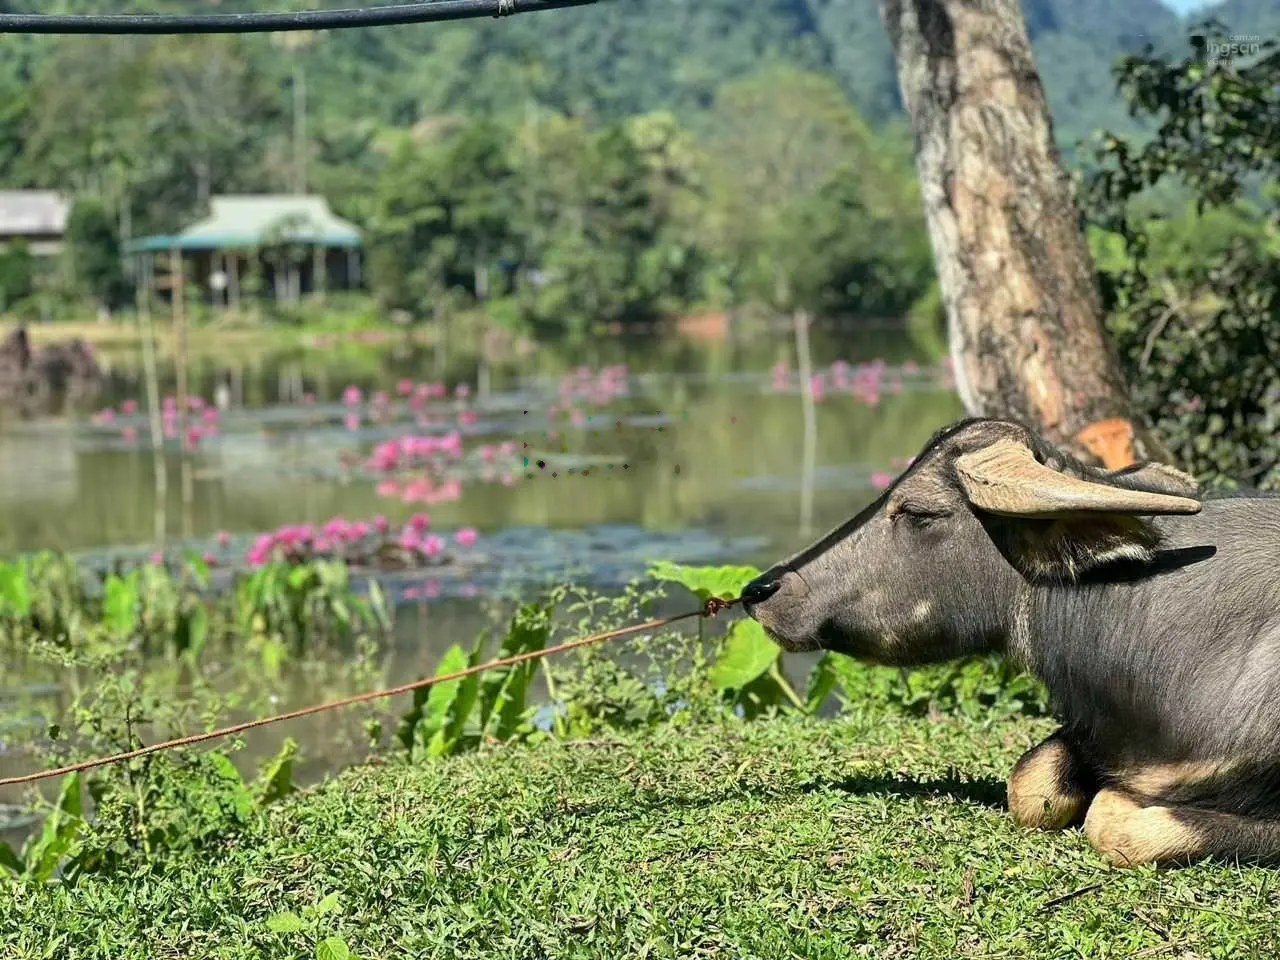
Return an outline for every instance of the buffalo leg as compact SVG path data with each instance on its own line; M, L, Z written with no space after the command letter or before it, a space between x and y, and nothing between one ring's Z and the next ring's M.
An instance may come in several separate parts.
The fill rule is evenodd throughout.
M1134 866L1150 863L1183 863L1206 857L1219 857L1243 861L1280 860L1280 821L1267 820L1191 806L1148 804L1121 790L1106 788L1098 793L1089 808L1084 827L1088 839L1103 857L1117 866Z
M1009 776L1007 786L1009 808L1016 822L1026 827L1048 830L1060 830L1079 822L1084 816L1094 791L1086 768L1077 751L1065 738L1061 729L1019 758Z

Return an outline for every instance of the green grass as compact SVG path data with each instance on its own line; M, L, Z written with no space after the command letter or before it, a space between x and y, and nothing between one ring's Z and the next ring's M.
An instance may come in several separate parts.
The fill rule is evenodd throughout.
M1004 810L1004 777L1017 755L1050 728L1044 721L925 720L872 711L828 721L783 719L682 728L672 724L639 739L540 743L418 765L390 762L357 768L269 808L214 849L139 862L111 877L85 877L76 885L14 886L0 893L0 937L5 957L316 957L319 941L339 936L358 957L708 957L1181 957L1274 957L1280 949L1275 872L1227 865L1121 871L1104 866L1078 831L1036 835L1017 829Z

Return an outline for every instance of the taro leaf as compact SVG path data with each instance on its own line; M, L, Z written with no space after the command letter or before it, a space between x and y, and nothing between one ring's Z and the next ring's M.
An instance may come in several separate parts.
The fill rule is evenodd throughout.
M738 691L734 699L743 709L744 717L749 720L754 719L767 711L771 707L783 706L789 702L782 688L774 677L767 672L753 680Z
M213 770L215 776L225 782L226 793L221 796L214 795L209 798L214 802L229 805L239 820L246 820L252 815L254 808L254 795L228 755L213 750L205 755Z
M17 875L22 875L25 871L25 866L21 858L17 855L9 844L4 841L0 841L0 866L8 870Z
M719 655L709 671L709 678L717 690L742 690L766 672L780 655L780 649L765 633L762 627L754 620L740 620L733 623L729 630Z
M83 824L80 773L72 773L64 782L54 809L46 819L40 834L33 837L23 854L29 877L37 882L48 880L63 857L68 854Z
M316 951L316 960L352 960L352 955L345 941L336 937L329 937L318 943Z
M193 574L197 584L202 588L208 586L210 575L210 568L201 555L192 550L186 550L183 555L188 567Z
M403 716L397 735L405 749L412 751L415 743L426 744L428 756L437 756L448 752L448 729L453 718L452 710L458 703L467 677L419 688L415 691L413 707ZM437 668L436 676L443 676L466 668L471 665L471 659L460 645L454 644L443 656Z
M527 710L527 690L535 668L533 659L521 663L488 671L481 682L481 719L484 734L505 741L514 734ZM550 635L550 608L536 603L521 605L514 615L499 653L499 659L543 649Z
M136 572L124 578L114 575L108 576L103 587L103 623L114 636L126 637L132 634L138 623L138 602L137 577Z
M816 714L828 697L834 690L838 682L838 675L832 663L832 656L831 652L825 652L810 674L806 700L805 712L811 715Z
M677 583L689 589L704 603L711 595L721 599L737 597L745 584L759 575L760 571L752 566L712 566L692 567L665 561L657 561L650 566L649 577L660 581Z
M30 611L31 603L30 586L25 562L20 560L13 563L0 564L0 607L6 613L19 617L26 617Z
M275 757L263 767L258 779L257 787L258 799L261 804L269 804L287 795L295 789L292 779L293 768L298 746L294 738L288 737L284 742Z

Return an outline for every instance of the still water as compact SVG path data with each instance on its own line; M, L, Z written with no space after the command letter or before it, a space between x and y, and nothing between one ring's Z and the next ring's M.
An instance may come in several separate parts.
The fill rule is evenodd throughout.
M379 574L385 592L400 605L388 674L397 680L427 672L452 642L469 642L483 622L481 603L496 592L519 594L567 578L608 589L641 574L651 560L766 565L847 518L868 502L935 429L962 413L944 372L914 360L895 340L847 333L814 339L815 440L812 462L805 464L802 391L786 333L748 344L612 343L594 349L586 366L546 361L489 372L489 390L478 389L474 365L439 371L421 350L403 345L292 351L233 364L210 359L193 364L191 390L205 401L185 425L199 433L189 457L193 496L184 502L177 436L164 441L165 496L157 496L157 466L141 379L131 357L116 357L102 413L92 418L7 425L0 433L0 549L4 554L44 548L76 552L88 562L191 548L209 554L224 572L243 566L256 534L290 524L385 520L394 527L423 512L452 549L458 529L475 529L475 544L449 553L432 569ZM323 747L348 720L323 714L252 738L249 753L271 752L286 733L304 743L303 780L341 764L345 757ZM453 445L444 465L426 468L404 453L414 445ZM280 709L319 700L321 693L292 682L280 695ZM182 427L171 412L162 425L176 435ZM160 392L172 393L172 369L165 369ZM675 598L666 613L689 608L688 600ZM11 756L0 767L29 766Z

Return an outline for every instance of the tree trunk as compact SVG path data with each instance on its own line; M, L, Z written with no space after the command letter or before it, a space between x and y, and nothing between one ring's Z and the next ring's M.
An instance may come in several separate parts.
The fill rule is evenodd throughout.
M1173 460L1142 420L1130 398L1113 347L1105 331L1092 259L1080 227L1072 187L1054 143L1050 116L1017 0L881 0L881 13L895 53L901 90L915 133L918 174L948 320L949 339L958 393L970 415L1019 419L1087 460L1115 469L1138 460Z

